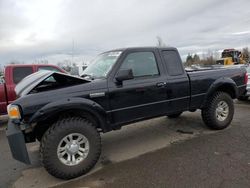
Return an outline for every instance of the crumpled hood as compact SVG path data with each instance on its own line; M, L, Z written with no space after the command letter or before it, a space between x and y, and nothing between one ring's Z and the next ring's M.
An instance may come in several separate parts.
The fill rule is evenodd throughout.
M75 85L78 84L89 82L91 81L89 81L80 77L78 77L63 73L50 71L38 71L26 77L20 82L16 85L15 90L17 96L23 96L28 94L42 83L51 77L52 79L51 83L61 82L62 87L65 85L69 86L69 84ZM53 89L53 86L51 86L51 88L49 90ZM55 86L54 89L57 89Z

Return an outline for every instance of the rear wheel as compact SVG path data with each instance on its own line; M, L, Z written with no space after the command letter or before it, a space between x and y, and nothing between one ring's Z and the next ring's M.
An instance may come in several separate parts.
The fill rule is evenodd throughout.
M217 130L223 129L229 126L233 118L234 112L234 105L231 96L226 93L222 92L217 92L212 96L211 96L207 102L206 107L202 109L202 117L204 122L209 128Z
M177 118L183 113L181 112L178 113L167 115L168 118L171 119Z
M46 170L52 175L58 178L65 179L70 179L81 176L91 170L94 166L98 160L101 152L101 139L99 134L93 125L89 120L81 118L67 118L58 121L50 128L46 132L42 138L40 150L41 160Z

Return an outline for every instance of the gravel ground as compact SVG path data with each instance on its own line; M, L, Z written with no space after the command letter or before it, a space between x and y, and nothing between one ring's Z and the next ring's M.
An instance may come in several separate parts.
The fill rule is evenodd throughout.
M59 180L49 175L41 166L39 160L38 151L39 143L28 144L28 148L32 162L32 166L27 166L12 159L5 135L3 124L0 127L0 142L2 150L0 157L0 188L9 186L20 187L128 187L224 187L250 187L250 155L249 151L250 129L250 102L237 102L236 107L235 117L231 125L228 129L220 131L212 131L206 128L203 123L200 116L200 111L193 113L184 113L180 118L173 120L162 117L130 125L125 127L121 130L108 133L102 136L103 149L101 158L95 168L87 175L71 181L65 181Z

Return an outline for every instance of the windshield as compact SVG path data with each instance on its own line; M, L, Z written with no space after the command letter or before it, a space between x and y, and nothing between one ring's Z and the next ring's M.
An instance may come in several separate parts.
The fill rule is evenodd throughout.
M115 64L116 60L117 60L121 53L121 51L111 51L113 52L108 52L101 54L94 59L91 63L83 72L82 76L84 77L88 76L91 78L101 78L106 77L109 72L114 64Z

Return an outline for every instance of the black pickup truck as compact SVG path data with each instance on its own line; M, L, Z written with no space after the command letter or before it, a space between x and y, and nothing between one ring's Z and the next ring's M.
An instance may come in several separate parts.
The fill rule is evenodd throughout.
M40 141L40 151L42 163L48 172L57 178L68 179L75 178L88 172L98 161L101 151L101 140L100 133L118 129L127 124L155 117L164 116L171 118L177 118L184 111L193 111L200 109L204 123L211 129L224 129L231 123L234 113L234 105L233 100L244 93L246 89L247 77L246 70L242 68L209 68L198 70L191 70L186 71L183 67L180 56L176 48L164 48L149 47L145 48L130 48L114 50L100 54L85 70L81 78L76 77L61 73L45 71L35 73L27 77L16 86L16 93L19 98L8 106L9 122L6 132L13 157L29 165L30 161L25 143Z

